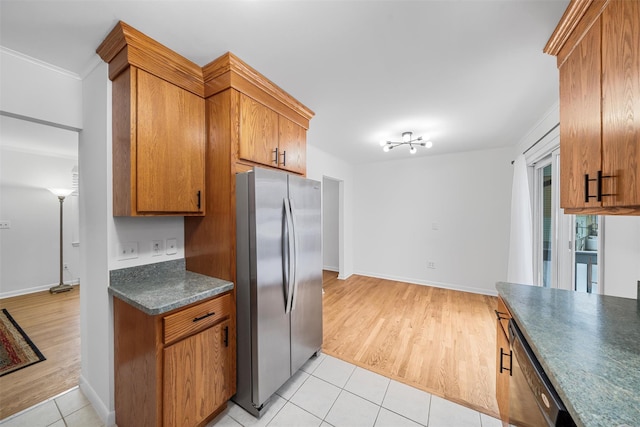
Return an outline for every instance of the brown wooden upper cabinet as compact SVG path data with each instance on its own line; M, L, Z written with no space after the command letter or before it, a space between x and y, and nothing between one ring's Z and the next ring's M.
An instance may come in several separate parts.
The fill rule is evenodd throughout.
M306 129L244 94L240 94L240 126L238 154L239 158L264 165L275 167L300 174L306 174Z
M97 50L101 57L109 63L109 76L112 81L113 111L113 212L115 216L169 215L182 216L205 214L205 159L206 139L204 87L200 68L125 24L120 22Z
M544 51L557 56L560 79L560 203L567 213L583 213L640 215L640 2L619 0L572 0Z

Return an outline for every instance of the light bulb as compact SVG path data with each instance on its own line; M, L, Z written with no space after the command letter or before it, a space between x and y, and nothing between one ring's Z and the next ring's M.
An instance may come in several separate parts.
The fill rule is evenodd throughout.
M388 145L386 145L383 147L383 151L385 152L388 152L390 148Z
M430 141L427 141L425 144L426 148L431 148L433 145L434 144Z
M403 133L402 134L402 141L406 143L411 141L412 132L405 132Z
M414 154L418 151L417 150L416 148L412 146L410 149L410 153L413 154Z
M380 140L379 143L381 147L385 146L387 142L384 140Z

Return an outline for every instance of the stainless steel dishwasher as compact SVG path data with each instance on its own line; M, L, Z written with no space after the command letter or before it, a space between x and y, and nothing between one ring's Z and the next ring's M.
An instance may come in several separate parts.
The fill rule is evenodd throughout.
M509 332L509 338L512 354L511 378L509 382L509 412L510 424L520 427L545 427L549 426L562 427L575 427L576 425L559 397L516 323L511 319L508 326Z

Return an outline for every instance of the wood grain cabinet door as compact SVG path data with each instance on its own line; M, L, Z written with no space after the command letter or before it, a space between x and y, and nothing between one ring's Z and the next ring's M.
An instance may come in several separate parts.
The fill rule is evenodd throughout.
M231 360L230 356L229 333L230 321L226 320L217 325L167 347L164 350L163 407L164 427L185 427L194 426L200 423L216 411L230 397L229 393Z
M509 417L509 387L511 363L511 356L510 345L507 333L508 321L511 317L502 299L498 299L496 336L496 398L499 410L500 418L503 422L503 425L508 425Z
M283 116L279 116L279 157L278 166L283 169L303 175L306 173L306 129Z
M602 107L602 130L603 174L614 177L603 180L603 193L614 195L602 197L604 206L618 207L627 206L640 206L640 1L611 1L603 13L602 62L602 88L603 92Z
M596 179L601 166L601 69L600 58L601 54L600 19L598 19L591 29L575 48L559 69L560 81L560 204L561 208L580 208L602 206L594 197L585 202L585 174L589 174L590 178ZM595 196L597 192L597 182L589 181L589 194Z
M278 114L272 110L249 97L240 93L240 125L238 154L239 158L261 164L276 167L277 163L278 131Z
M155 212L198 213L204 211L205 129L205 114L204 99L196 95L141 70L137 70L137 143L135 149L137 184L137 194L136 207L138 212Z

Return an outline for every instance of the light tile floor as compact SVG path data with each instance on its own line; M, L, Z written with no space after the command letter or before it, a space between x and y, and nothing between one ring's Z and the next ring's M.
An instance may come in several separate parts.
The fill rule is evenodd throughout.
M421 427L501 427L501 422L494 418L366 370L328 355L321 354L310 360L284 385L277 392L267 410L259 420L255 418L233 402L229 402L227 409L209 423L206 427L256 427L261 426L278 427L282 426L301 427Z
M436 427L501 427L500 421L486 415L374 373L327 355L322 354L309 360L274 396L268 408L261 418L257 419L232 402L217 418L208 423L206 427L257 427L261 426L278 427L282 426L301 427L417 427L421 426ZM77 387L65 393L0 422L1 427L49 427L99 427L104 426L88 401Z
M78 386L62 394L34 406L13 416L0 421L0 426L7 427L103 427L103 424L90 403L82 393Z

